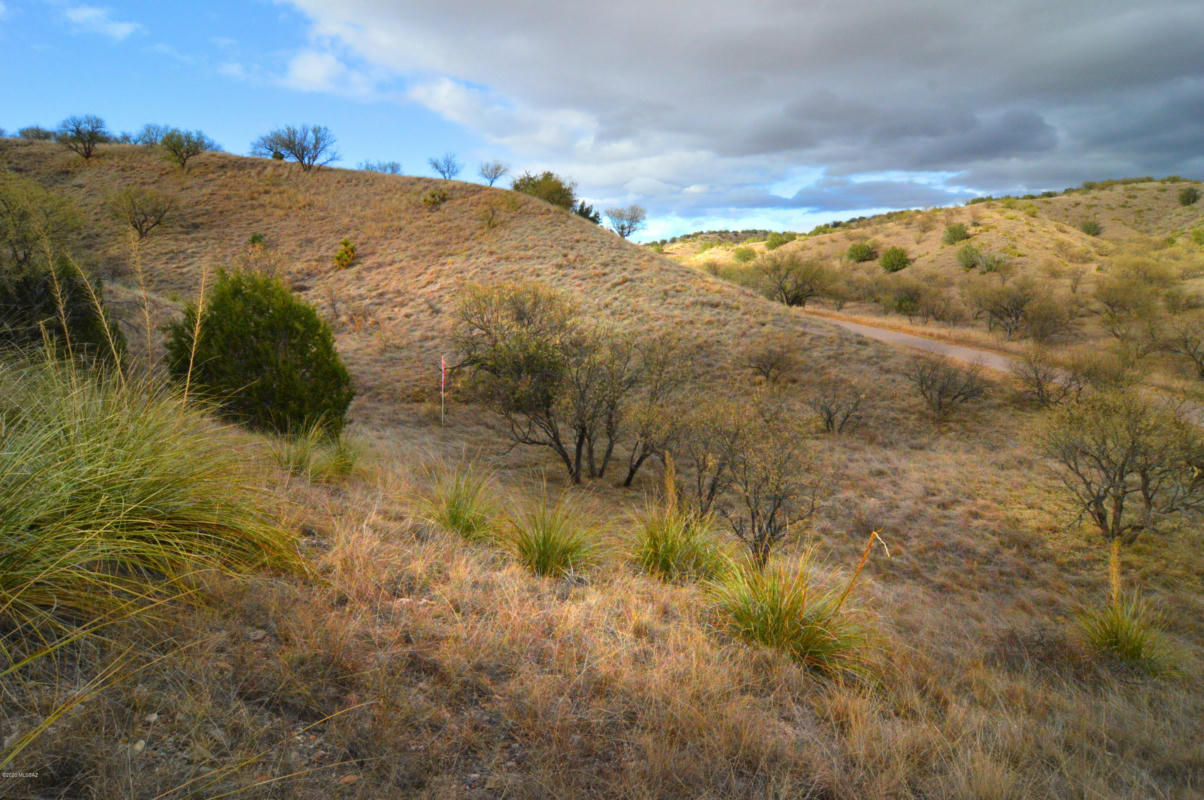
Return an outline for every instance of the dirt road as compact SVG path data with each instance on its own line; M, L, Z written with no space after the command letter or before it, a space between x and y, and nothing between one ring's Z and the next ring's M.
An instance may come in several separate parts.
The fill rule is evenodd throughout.
M1010 372L1017 359L999 353L967 346L957 345L893 330L871 326L834 317L825 313L811 315L858 334L876 340L944 356L956 360L1003 372Z

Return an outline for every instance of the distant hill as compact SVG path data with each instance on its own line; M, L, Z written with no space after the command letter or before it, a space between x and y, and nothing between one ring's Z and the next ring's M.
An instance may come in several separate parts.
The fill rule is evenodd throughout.
M978 249L1010 255L1017 267L1093 263L1110 251L1113 243L1144 237L1182 236L1204 223L1204 201L1183 207L1177 199L1183 188L1201 183L1177 180L1136 179L1085 184L1085 188L1050 196L992 199L960 207L902 211L855 220L832 228L826 226L783 246L782 252L796 250L809 256L839 259L854 241L873 241L883 247L902 246L921 270L927 267L946 268L956 266L956 246L941 241L947 225L965 223ZM682 263L697 267L735 265L732 243L753 249L758 254L765 253L765 236L717 237L704 232L681 237L663 247L665 254ZM1078 227L1089 220L1100 224L1099 236L1088 235Z

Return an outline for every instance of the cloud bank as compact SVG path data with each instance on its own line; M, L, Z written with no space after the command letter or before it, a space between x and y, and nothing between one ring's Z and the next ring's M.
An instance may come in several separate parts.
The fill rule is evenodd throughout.
M311 20L314 47L289 67L294 84L347 92L345 81L369 72L405 82L406 96L511 151L517 158L573 176L586 195L607 202L639 201L662 213L705 215L732 209L793 209L822 212L956 202L972 193L1059 188L1089 179L1139 174L1204 174L1199 128L1204 112L1204 11L1197 0L1134 4L1104 0L1088 4L1023 0L971 6L950 0L801 2L790 0L655 2L564 3L557 0L287 0ZM814 170L819 179L790 195L768 189L799 168Z

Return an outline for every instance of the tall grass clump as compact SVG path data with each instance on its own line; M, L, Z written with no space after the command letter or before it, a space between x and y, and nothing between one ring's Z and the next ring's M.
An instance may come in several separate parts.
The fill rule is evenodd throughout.
M279 467L292 474L301 476L311 481L330 482L347 478L355 472L362 456L360 446L345 434L330 437L321 423L312 425L296 435L283 435L278 437L272 446L272 455Z
M1128 599L1116 599L1102 606L1087 609L1080 613L1078 620L1083 635L1089 644L1106 654L1138 668L1152 676L1174 675L1176 671L1173 655L1158 627L1158 619L1145 600L1136 594Z
M873 670L874 650L871 626L862 611L844 605L865 564L875 540L882 542L874 532L870 538L854 573L844 590L812 585L810 581L812 550L808 550L793 569L782 563L771 563L761 568L751 561L741 564L721 579L710 584L710 592L731 630L744 639L780 650L797 662L823 675L835 677L867 677Z
M291 536L267 516L268 497L242 462L230 434L172 394L155 393L110 374L94 375L55 361L29 362L0 361L0 619L15 628L58 626L61 619L94 619L198 569L242 570L261 565L283 566L296 564Z
M651 507L635 519L635 538L632 552L634 559L642 571L666 581L689 580L693 579L710 580L716 578L723 571L726 561L714 531L711 517L672 508Z
M424 503L425 516L431 523L458 534L466 540L476 542L489 540L493 536L498 512L492 477L485 471L473 465L467 465L445 471L436 478L435 487Z
M596 563L602 557L598 532L570 499L564 497L554 503L549 502L545 492L536 503L510 519L511 535L509 544L519 562L535 574L544 577L557 577L582 570Z

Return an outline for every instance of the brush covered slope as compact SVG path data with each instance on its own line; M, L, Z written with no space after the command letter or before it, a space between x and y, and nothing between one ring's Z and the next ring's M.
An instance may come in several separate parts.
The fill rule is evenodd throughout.
M175 198L168 222L140 245L139 255L160 315L170 314L173 304L196 296L202 270L252 259L275 272L322 312L336 330L339 347L366 401L430 396L440 354L449 354L450 310L464 284L535 280L581 301L587 314L632 331L672 330L711 343L740 342L752 331L779 327L793 331L802 347L814 345L836 360L848 354L849 341L822 324L798 318L746 291L681 266L618 238L612 232L523 194L468 183L332 169L303 172L291 164L209 152L193 160L186 173L163 161L151 150L133 146L107 146L100 157L85 163L51 144L0 139L0 163L74 199L89 218L88 235L79 242L114 279L115 293L135 283L123 225L106 212L106 199L127 186L149 187ZM358 257L351 268L338 269L333 262L344 237L354 243ZM254 234L263 238L263 248L247 247ZM127 291L124 305L137 303Z

